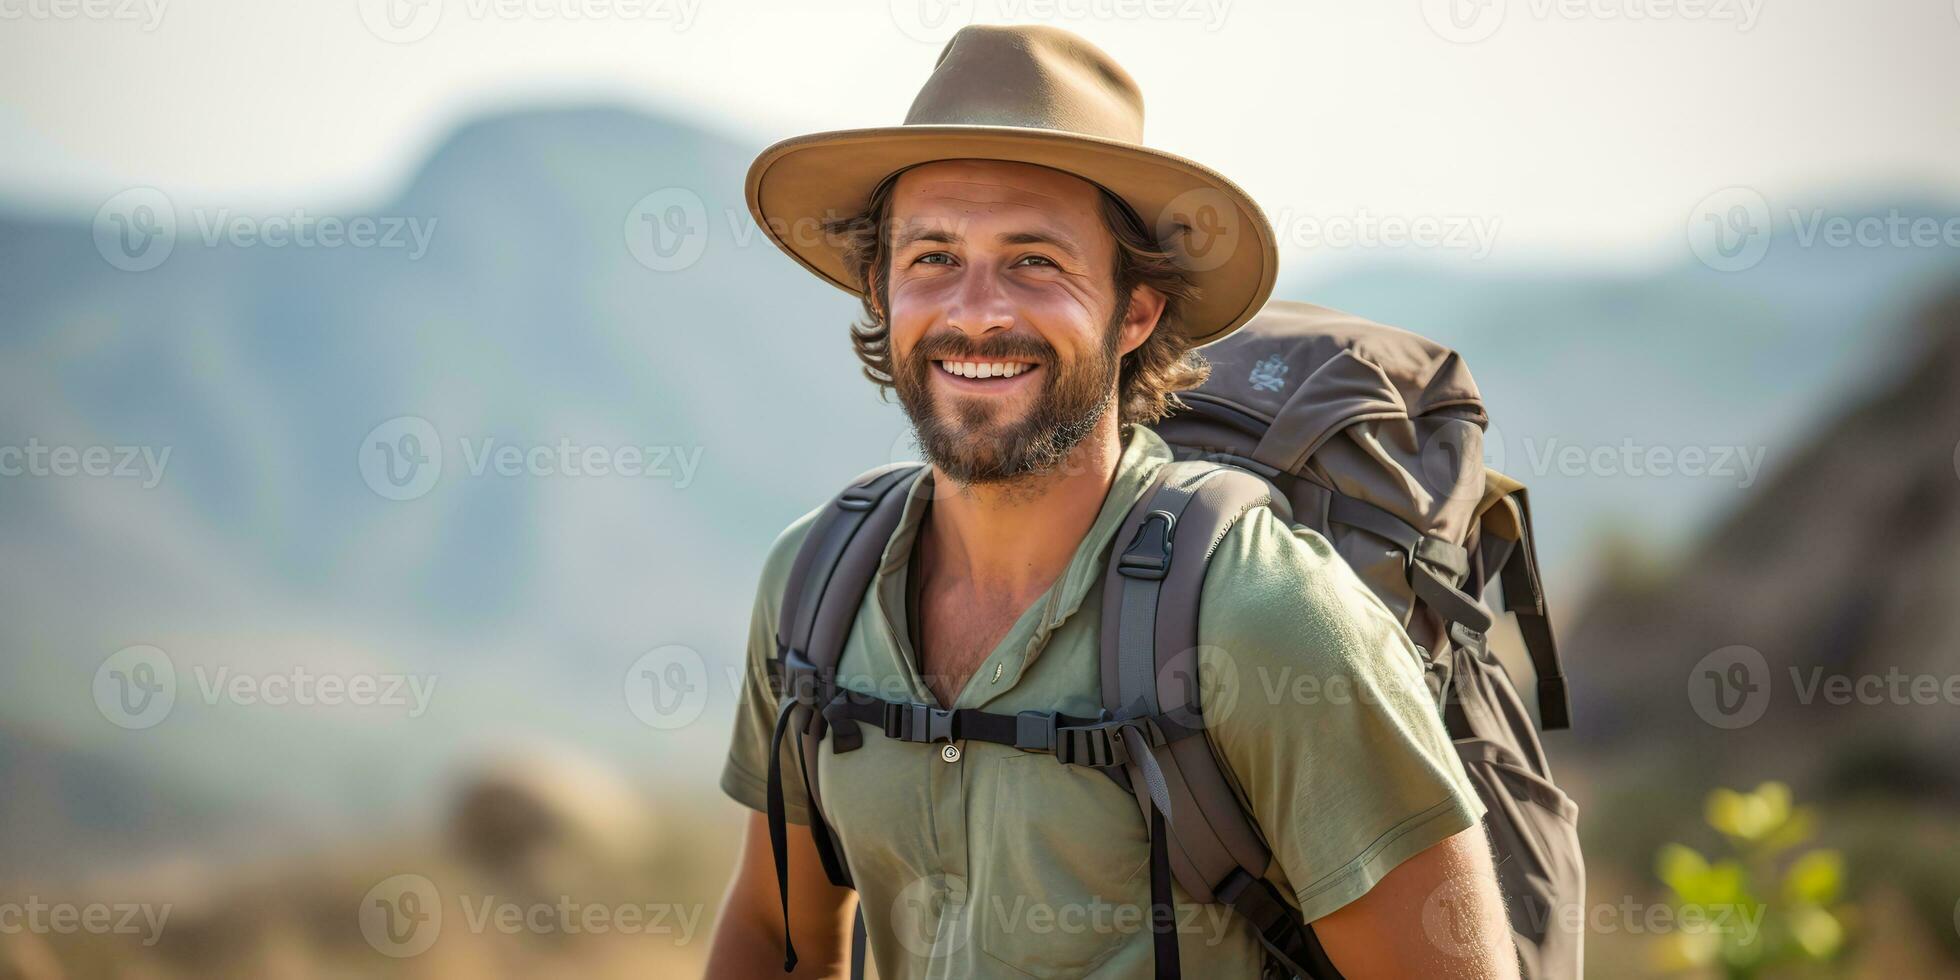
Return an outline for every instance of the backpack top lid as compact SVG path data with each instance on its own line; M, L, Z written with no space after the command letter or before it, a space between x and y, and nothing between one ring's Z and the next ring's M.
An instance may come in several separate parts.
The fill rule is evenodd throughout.
M1291 473L1332 433L1370 418L1419 417L1448 408L1452 416L1482 426L1488 423L1480 393L1463 360L1451 349L1419 335L1328 308L1292 301L1273 301L1231 337L1200 349L1213 368L1206 383L1180 396L1194 403L1210 403L1248 416L1246 426L1255 437L1284 419L1284 437L1267 444L1284 443L1290 459L1261 461Z

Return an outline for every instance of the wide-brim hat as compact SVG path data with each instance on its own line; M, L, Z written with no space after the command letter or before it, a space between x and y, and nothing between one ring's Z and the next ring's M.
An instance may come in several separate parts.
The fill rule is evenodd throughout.
M751 164L745 191L752 216L775 244L817 276L856 295L863 291L846 267L838 237L823 233L824 222L859 214L880 182L906 168L931 161L968 158L1028 163L1057 169L1099 185L1129 205L1200 291L1183 312L1183 327L1195 344L1217 341L1250 319L1268 298L1277 276L1277 248L1271 225L1251 197L1221 174L1186 158L1142 145L1143 107L1141 92L1130 75L1104 52L1072 33L1049 26L965 26L950 39L901 126L823 132L788 139L770 146Z

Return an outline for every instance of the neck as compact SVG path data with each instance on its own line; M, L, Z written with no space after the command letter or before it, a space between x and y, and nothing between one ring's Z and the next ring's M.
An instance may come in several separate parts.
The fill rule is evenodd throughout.
M926 537L924 559L931 569L929 576L942 582L961 581L983 594L1029 597L1046 589L1064 570L1102 508L1123 449L1114 416L1106 416L1093 433L1076 446L1062 464L1047 472L1002 484L956 485L936 466L933 473L935 493L923 531Z

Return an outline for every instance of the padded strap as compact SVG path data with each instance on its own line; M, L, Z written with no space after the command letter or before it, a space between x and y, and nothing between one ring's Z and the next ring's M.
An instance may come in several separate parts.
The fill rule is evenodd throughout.
M860 605L897 517L899 500L889 499L893 490L906 484L922 465L900 463L869 471L847 488L816 519L799 550L786 583L778 627L776 660L771 669L780 680L782 701L772 735L767 787L769 831L784 919L785 972L793 972L797 959L790 931L786 812L781 761L783 739L794 730L798 736L798 767L805 789L810 833L828 879L838 887L852 887L848 867L825 820L813 769L815 748L832 720L820 709L833 693L835 668L855 610ZM861 736L847 723L834 733L834 741L855 744Z

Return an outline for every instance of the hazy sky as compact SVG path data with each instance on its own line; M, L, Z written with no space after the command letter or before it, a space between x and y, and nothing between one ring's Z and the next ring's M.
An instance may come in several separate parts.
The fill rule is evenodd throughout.
M116 190L151 183L183 201L272 210L383 199L458 120L498 106L598 99L622 101L708 123L757 142L814 129L898 123L948 33L960 22L1049 22L1080 32L1111 52L1145 87L1150 143L1191 156L1233 176L1264 203L1293 252L1370 218L1432 219L1496 234L1499 258L1598 257L1618 262L1664 247L1678 255L1685 220L1709 193L1743 184L1778 206L1888 206L1927 192L1960 199L1960 4L1953 0L1320 0L873 0L864 3L626 0L0 0L0 195L38 207L90 212Z

